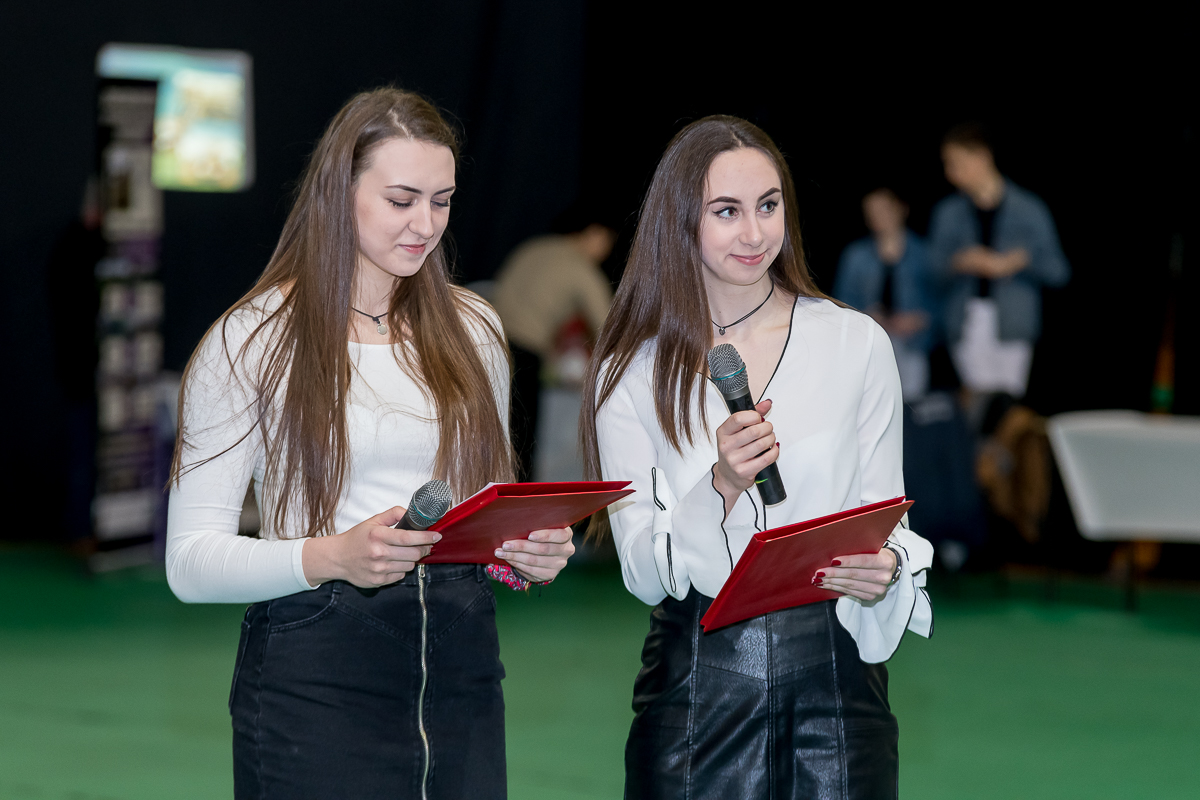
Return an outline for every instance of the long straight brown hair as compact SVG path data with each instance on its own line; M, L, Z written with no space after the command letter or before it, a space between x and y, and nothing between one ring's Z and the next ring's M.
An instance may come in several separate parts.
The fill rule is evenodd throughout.
M458 141L454 131L430 103L413 93L389 87L356 95L336 114L313 153L274 253L259 281L210 328L206 338L219 330L231 371L250 370L256 425L243 434L242 440L258 427L266 447L266 492L276 501L270 522L278 536L286 536L290 515L299 514L304 537L333 533L336 508L344 490L349 458L346 412L351 376L348 340L353 284L360 251L353 200L357 183L379 145L395 137L447 146L458 160ZM434 407L439 425L439 443L432 476L448 481L458 497L466 497L488 482L513 479L512 449L478 346L464 318L470 319L503 346L504 336L483 313L483 301L450 283L450 265L444 236L416 274L397 280L388 311L390 331L407 331L407 346L393 347L399 366L415 378ZM231 352L225 331L234 312L260 307L262 298L279 290L283 302L263 318L236 354ZM184 410L195 354L184 371L172 481L205 461L186 463L189 435ZM263 356L247 357L251 342L262 337Z
M804 257L793 179L785 159L769 136L754 124L739 118L720 115L703 118L686 126L672 139L657 167L643 203L625 270L584 379L580 435L586 477L601 478L599 450L595 423L597 410L609 399L644 342L656 338L653 374L653 392L658 423L671 446L679 451L696 440L691 421L692 402L696 399L705 436L709 429L704 406L694 391L697 380L704 380L706 352L712 347L712 328L701 264L699 235L710 165L719 154L746 147L758 149L773 163L782 183L785 236L779 253L767 271L775 285L794 296L825 297L813 281Z

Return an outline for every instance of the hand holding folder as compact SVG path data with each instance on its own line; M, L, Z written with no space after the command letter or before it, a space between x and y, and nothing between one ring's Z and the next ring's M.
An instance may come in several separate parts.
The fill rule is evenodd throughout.
M444 517L429 529L441 533L442 538L420 563L497 563L495 552L505 541L526 538L531 531L567 527L634 491L626 488L631 481L592 481L583 482L492 484L448 511Z
M813 586L810 581L816 571L826 567L837 557L878 552L912 503L902 496L889 500L786 526L757 533L753 536L731 574L701 621L706 632L774 611L841 597L839 593Z

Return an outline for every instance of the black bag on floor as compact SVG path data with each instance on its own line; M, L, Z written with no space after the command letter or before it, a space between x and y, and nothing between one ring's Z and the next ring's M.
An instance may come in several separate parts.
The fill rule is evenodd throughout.
M982 544L986 535L986 526L980 494L974 476L975 444L964 415L953 395L946 392L935 392L904 408L904 476L907 497L916 501L909 514L912 529L933 543L940 553L944 541L956 541L970 548Z

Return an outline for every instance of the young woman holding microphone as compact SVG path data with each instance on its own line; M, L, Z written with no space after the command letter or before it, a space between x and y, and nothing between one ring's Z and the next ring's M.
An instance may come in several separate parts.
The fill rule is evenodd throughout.
M755 532L903 495L900 384L888 337L870 317L832 302L816 289L804 260L793 185L786 163L771 139L754 125L734 117L709 117L688 125L669 143L645 198L628 263L585 382L582 440L590 476L632 479L636 493L608 510L627 589L654 608L634 692L635 716L626 749L626 798L883 798L897 795L897 724L889 709L885 666L906 628L928 636L933 618L923 586L933 550L901 523L878 554L843 556L815 575L795 575L842 594L841 599L778 611L705 634L698 624ZM744 359L756 410L729 414L722 396L707 378L706 351L721 343L732 344ZM786 501L766 508L754 487L755 475L776 463L787 491Z
M573 551L570 529L537 531L497 552L505 566L416 565L440 539L436 532L395 530L414 491L433 477L445 480L460 500L492 481L512 480L513 471L508 432L509 360L497 316L480 298L451 284L444 242L459 150L453 130L428 102L404 90L380 89L355 96L333 119L313 154L275 252L259 282L209 329L185 371L168 522L167 567L171 587L186 602L252 602L243 623L230 700L234 732L235 795L239 798L499 798L505 796L503 697L490 575L517 589L554 579ZM263 513L260 538L237 537L238 516L251 481Z

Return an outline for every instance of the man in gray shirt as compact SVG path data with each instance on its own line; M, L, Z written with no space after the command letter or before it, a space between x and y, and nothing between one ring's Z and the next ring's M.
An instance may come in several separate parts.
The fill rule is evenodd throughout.
M944 299L944 327L954 362L964 386L978 394L1004 392L1018 399L1025 395L1034 344L1041 331L1041 288L1063 286L1070 278L1070 267L1060 247L1055 224L1042 199L1011 182L998 171L985 129L977 123L964 123L950 130L943 141L942 154L947 180L960 191L942 200L933 210L929 240L931 261L942 288Z

